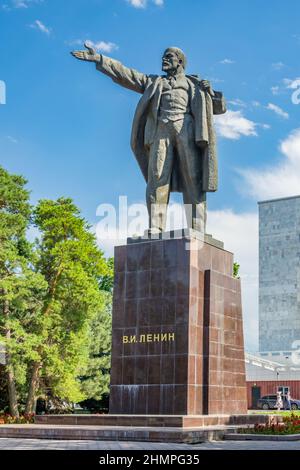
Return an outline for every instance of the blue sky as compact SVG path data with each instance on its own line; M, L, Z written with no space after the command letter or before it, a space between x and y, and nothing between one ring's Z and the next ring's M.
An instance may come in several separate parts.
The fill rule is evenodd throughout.
M132 117L139 96L118 86L95 70L94 65L77 62L68 53L86 39L93 41L103 53L146 73L160 73L161 55L166 46L175 45L182 48L188 56L188 72L198 74L211 80L215 89L223 91L228 102L229 112L217 120L220 167L220 187L218 193L209 195L209 226L214 235L225 240L226 247L234 252L242 266L245 320L247 327L247 347L255 350L257 342L257 200L298 194L300 185L300 142L299 105L292 103L292 95L300 86L299 54L300 50L300 1L258 0L163 0L0 0L0 80L5 81L7 89L7 103L0 106L0 164L11 171L25 175L32 191L32 201L64 195L73 197L91 224L97 223L96 208L101 203L117 203L119 195L127 195L130 203L144 200L145 184L130 149L129 140ZM108 253L112 246L104 245Z

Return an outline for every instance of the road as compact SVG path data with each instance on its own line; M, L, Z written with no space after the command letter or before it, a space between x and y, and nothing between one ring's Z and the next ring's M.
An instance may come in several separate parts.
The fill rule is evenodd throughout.
M0 439L0 450L97 450L101 451L118 450L147 450L151 451L156 450L169 450L167 451L177 450L183 451L190 450L221 450L300 450L300 441L290 442L269 442L247 441L216 441L195 445L158 443L109 441L99 441L71 440L67 441L51 440L19 439L3 439Z

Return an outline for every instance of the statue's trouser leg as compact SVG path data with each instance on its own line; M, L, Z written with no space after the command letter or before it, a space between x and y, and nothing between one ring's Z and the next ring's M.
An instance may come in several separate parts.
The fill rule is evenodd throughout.
M197 198L196 202L186 190L183 194L184 198L185 209L188 226L189 227L201 233L206 233L207 208L206 197L206 193L202 193L203 195L203 202L197 202L200 200Z
M153 233L164 231L166 226L167 206L169 202L171 177L174 154L173 149L173 142L172 133L169 128L170 123L166 123L159 121L155 139L150 148L148 174L148 182L146 195L149 218L149 223L150 229Z
M206 227L206 216L207 212L206 197L206 193L202 191L201 185L202 181L201 149L196 145L195 141L194 120L192 116L186 115L185 119L174 123L176 130L176 146L179 162L181 179L183 186L183 196L188 226L201 233L205 233Z

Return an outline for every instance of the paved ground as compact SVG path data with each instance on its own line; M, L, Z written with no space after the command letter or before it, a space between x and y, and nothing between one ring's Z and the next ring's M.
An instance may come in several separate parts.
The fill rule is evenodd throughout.
M95 441L65 441L45 440L23 439L3 439L0 439L0 450L99 450L103 451L116 450L166 450L170 451L175 450L229 450L300 450L300 441L292 442L268 442L242 441L238 442L218 441L195 445L174 444L152 443L127 442Z

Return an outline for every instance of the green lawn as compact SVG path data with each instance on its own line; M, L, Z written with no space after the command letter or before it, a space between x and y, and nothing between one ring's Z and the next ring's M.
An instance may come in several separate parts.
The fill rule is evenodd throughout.
M252 410L248 412L251 414L268 414L275 415L290 416L292 413L297 416L300 416L300 410L288 411L279 411L279 412L275 410Z

